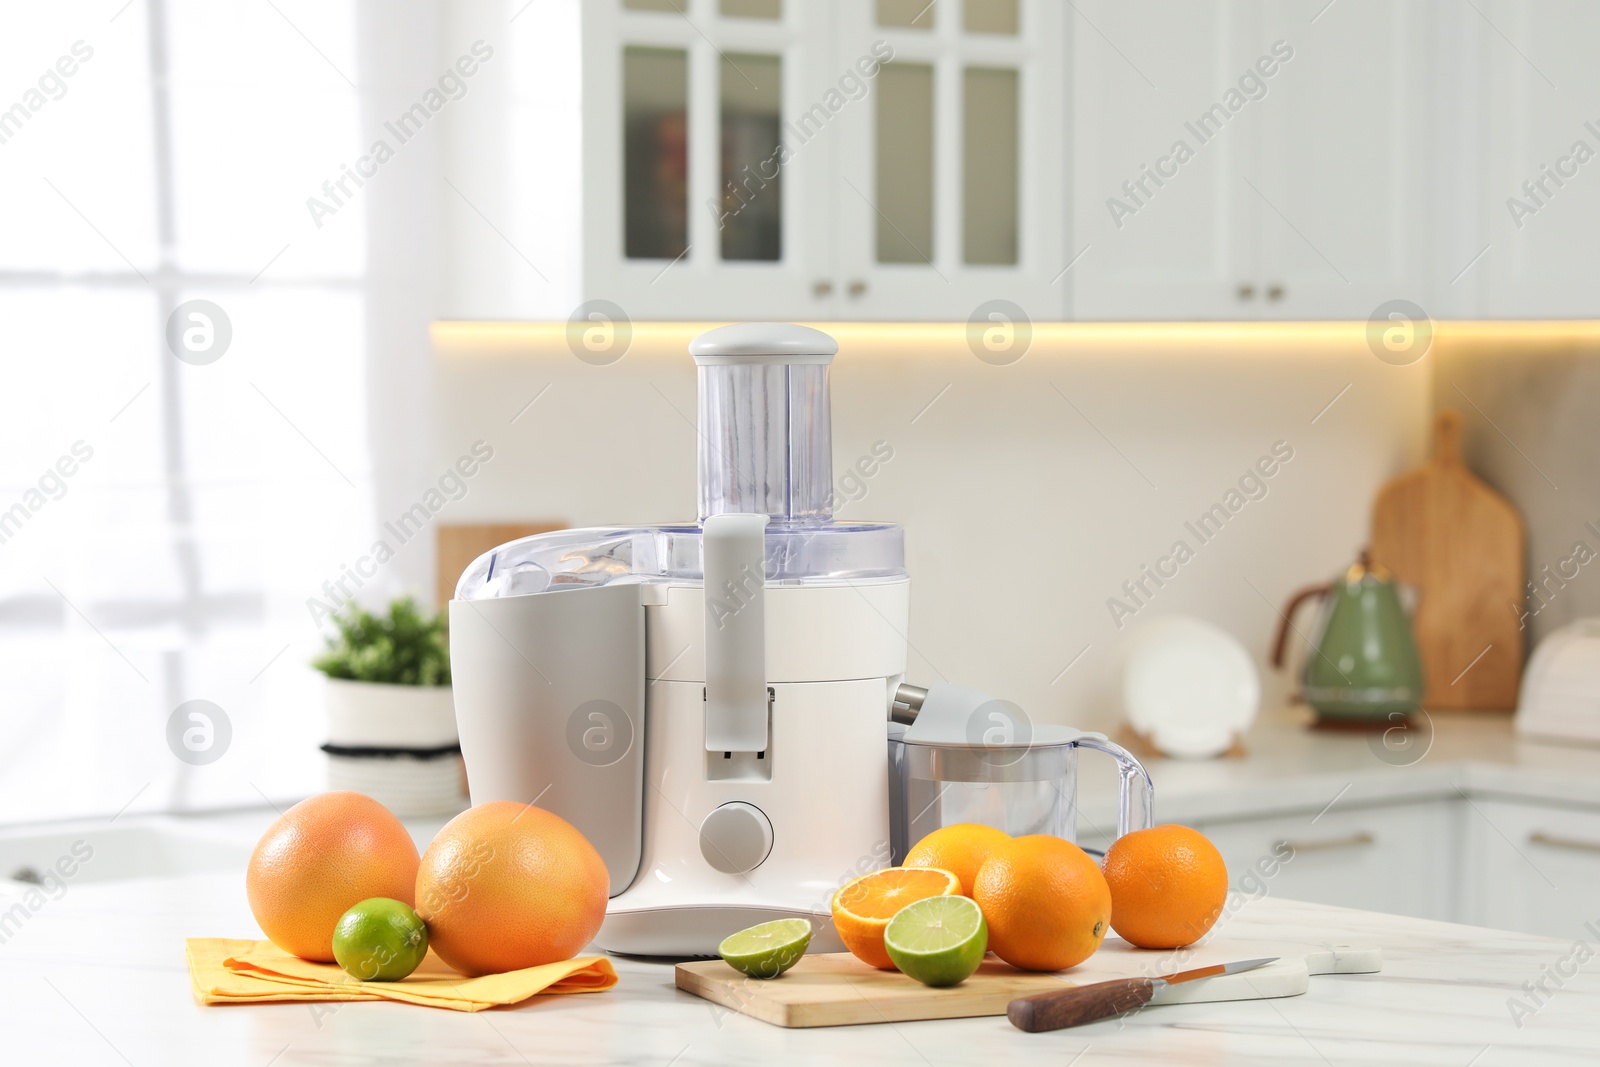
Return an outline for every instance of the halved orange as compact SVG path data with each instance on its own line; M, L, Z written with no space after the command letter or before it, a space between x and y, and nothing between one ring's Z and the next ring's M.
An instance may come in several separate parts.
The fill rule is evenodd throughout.
M961 881L957 875L947 870L932 868L890 867L866 874L846 883L832 897L832 911L835 927L846 947L861 960L879 969L896 969L884 946L884 932L890 919L904 907L916 901L935 896L961 895Z

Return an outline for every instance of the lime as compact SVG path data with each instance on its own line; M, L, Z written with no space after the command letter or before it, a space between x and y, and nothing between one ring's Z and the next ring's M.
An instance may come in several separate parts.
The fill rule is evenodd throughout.
M396 981L410 975L422 962L428 950L428 931L423 921L406 903L388 898L376 897L359 902L344 913L336 925L332 941L333 953L338 964L350 975L363 981Z
M970 898L959 896L937 896L914 902L896 913L885 928L884 942L888 955L901 972L927 985L936 987L951 986L963 981L977 970L986 952L988 939L987 926L979 906Z
M756 925L728 936L719 945L718 954L731 966L749 976L761 979L776 978L795 964L804 955L812 934L812 925L809 920L798 918L785 918Z

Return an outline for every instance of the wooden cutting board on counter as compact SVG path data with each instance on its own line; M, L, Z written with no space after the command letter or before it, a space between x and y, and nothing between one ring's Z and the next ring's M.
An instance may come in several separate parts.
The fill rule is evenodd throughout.
M676 985L680 989L759 1020L787 1028L817 1027L1004 1015L1011 1000L1021 996L1117 978L1154 976L1186 969L1262 957L1281 957L1277 962L1243 973L1181 984L1163 991L1151 1005L1275 998L1306 993L1312 974L1373 973L1382 967L1378 948L1220 939L1187 950L1169 951L1140 950L1112 937L1086 962L1059 975L1019 971L991 956L964 982L944 990L927 987L897 972L876 970L848 953L809 954L778 979L764 980L747 977L719 959L677 964Z
M1461 457L1462 415L1447 409L1437 415L1433 435L1433 456L1424 466L1389 481L1378 493L1373 512L1370 551L1372 560L1388 568L1400 582L1418 587L1419 596L1413 627L1425 673L1425 709L1515 709L1524 657L1520 614L1525 598L1524 525L1514 506L1466 469Z

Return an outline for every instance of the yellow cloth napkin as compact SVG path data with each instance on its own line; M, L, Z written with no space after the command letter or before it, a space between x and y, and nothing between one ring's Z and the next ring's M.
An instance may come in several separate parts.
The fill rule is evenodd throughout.
M610 960L601 956L591 956L471 979L449 968L431 951L413 974L398 982L360 982L334 964L311 962L285 952L267 941L206 938L186 940L186 951L195 998L204 1005L299 1001L392 1000L462 1011L478 1011L488 1007L518 1003L534 995L597 992L612 988L619 980Z

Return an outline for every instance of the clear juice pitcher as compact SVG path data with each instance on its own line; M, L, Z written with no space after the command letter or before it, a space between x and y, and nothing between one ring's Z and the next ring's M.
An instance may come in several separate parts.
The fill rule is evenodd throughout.
M927 690L901 685L889 731L891 850L896 865L919 839L942 826L964 823L988 824L1013 836L1044 833L1076 841L1078 749L1085 748L1109 754L1119 765L1118 836L1153 824L1153 787L1147 771L1134 756L1101 735L1058 726L1032 725L1016 706L960 686L940 685Z

